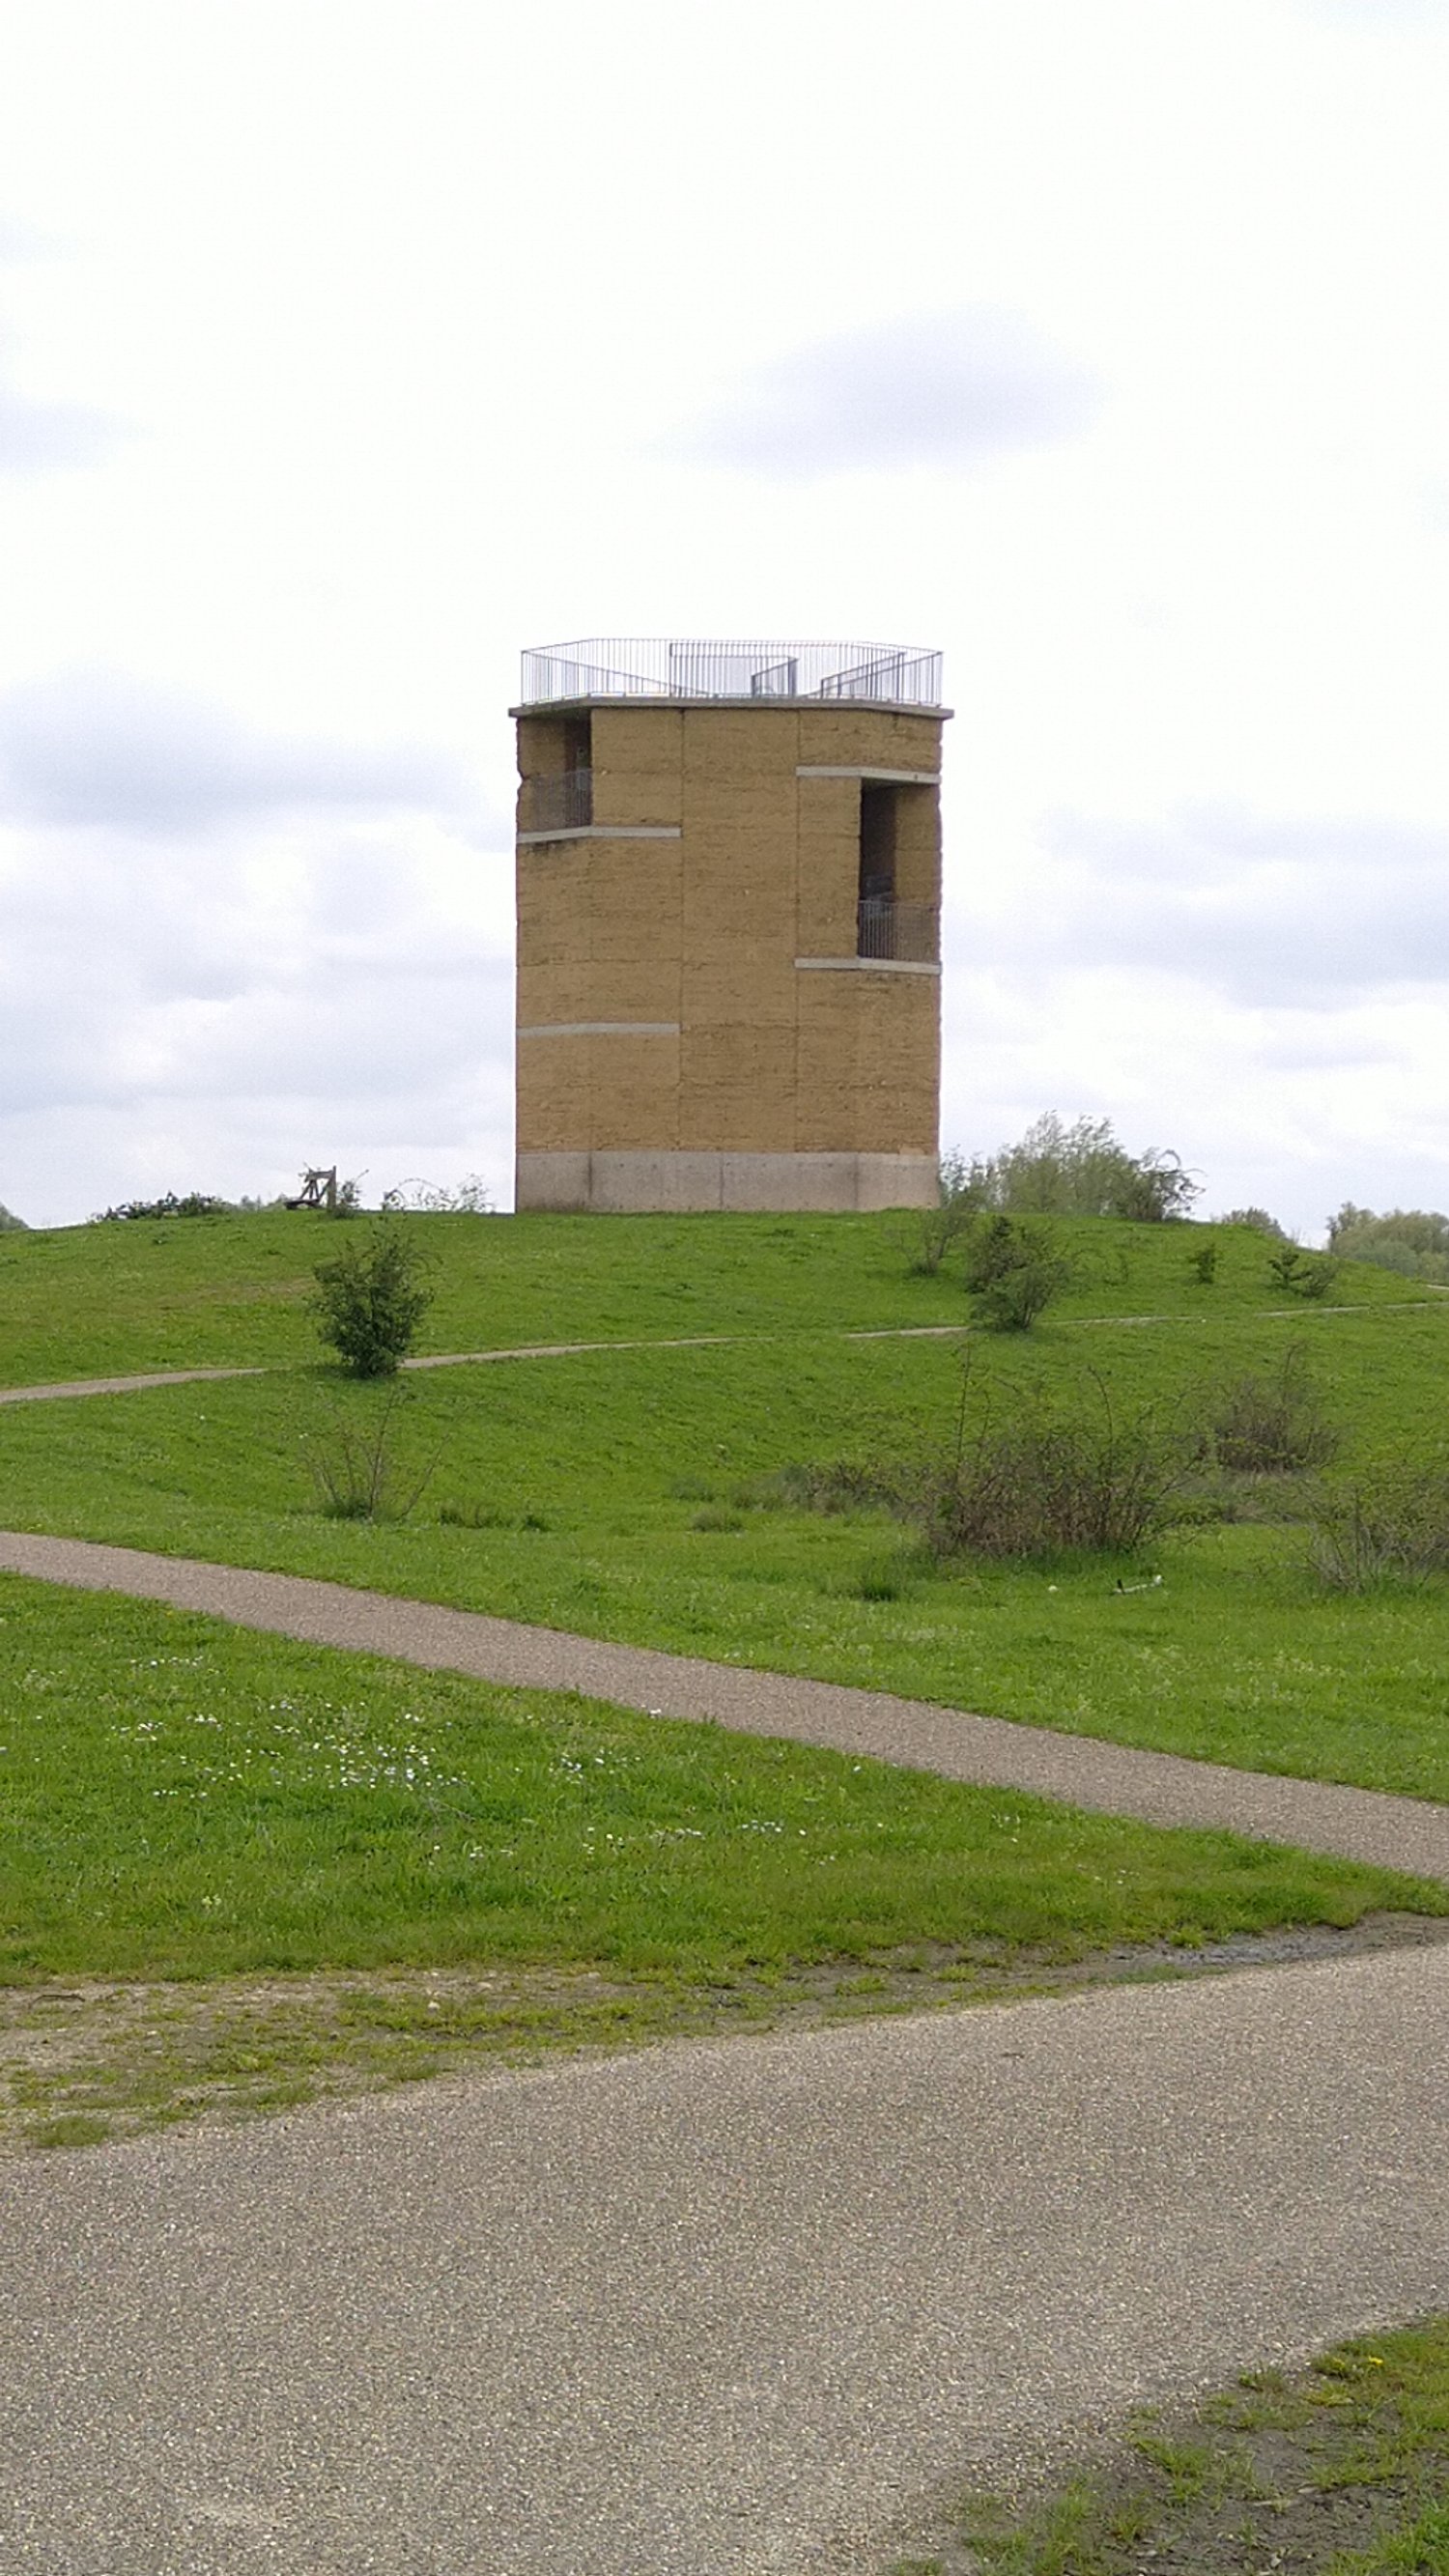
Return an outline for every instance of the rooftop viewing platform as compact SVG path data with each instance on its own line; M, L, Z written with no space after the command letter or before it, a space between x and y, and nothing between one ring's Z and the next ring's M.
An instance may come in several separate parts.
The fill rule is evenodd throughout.
M941 706L942 664L940 653L909 646L862 642L665 639L587 639L524 651L522 658L522 708L618 699L664 702L792 701L865 703L937 710Z

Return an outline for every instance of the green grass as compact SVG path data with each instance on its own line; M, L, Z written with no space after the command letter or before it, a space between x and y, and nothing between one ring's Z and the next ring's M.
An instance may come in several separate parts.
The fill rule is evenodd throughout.
M920 1279L907 1269L917 1231L910 1216L709 1216L670 1217L409 1217L401 1221L433 1260L436 1298L418 1347L440 1352L588 1339L614 1340L723 1332L788 1334L961 1322L966 1304L958 1273ZM317 1341L306 1310L314 1265L334 1254L343 1228L322 1216L299 1213L114 1225L0 1235L0 1386L195 1365L294 1365L315 1355ZM1077 1263L1077 1280L1055 1313L1222 1315L1289 1304L1268 1277L1266 1241L1247 1229L1134 1226L1066 1220L1060 1230ZM1333 1292L1335 1302L1401 1304L1414 1286L1368 1266L1345 1265ZM1210 1289L1191 1283L1187 1253L1206 1239L1220 1245L1219 1275Z
M333 1407L366 1421L386 1398L313 1373L9 1410L0 1416L0 1523L334 1578L612 1638L913 1694L1039 1724L1261 1768L1449 1798L1449 1587L1442 1581L1354 1598L1324 1592L1309 1568L1306 1532L1290 1519L1251 1519L1174 1534L1151 1554L1161 1587L1119 1595L1119 1566L1084 1559L1051 1567L976 1566L940 1578L922 1567L886 1518L771 1508L770 1477L791 1461L892 1456L948 1438L960 1363L956 1342L800 1337L781 1344L604 1353L425 1374L410 1380L395 1439L404 1466L434 1471L413 1516L394 1527L323 1519L302 1454L306 1437L329 1438ZM1438 1441L1449 1310L1369 1306L1280 1317L1210 1305L1199 1291L1172 1320L1148 1326L1050 1319L1025 1343L972 1338L973 1363L1006 1403L1022 1384L1079 1385L1090 1366L1122 1405L1187 1403L1249 1365L1272 1366L1296 1342L1346 1438L1345 1464L1414 1453ZM1262 1480L1246 1507L1276 1514L1302 1507L1293 1482ZM1162 1230L1136 1229L1157 1257Z
M250 2106L298 2098L340 2063L379 2081L434 2071L441 2047L613 2044L674 2029L757 2023L800 1998L807 1971L831 1971L805 1998L823 2009L877 2010L1000 1990L1002 1964L1024 1960L1047 1982L1049 1964L1125 1944L1189 1945L1290 1923L1346 1925L1382 1907L1449 1914L1449 1890L1224 1834L1169 1832L853 1759L288 1643L153 1606L0 1577L0 1986L36 1990L21 2036L48 2041L11 2081L11 2111L35 2143L84 2143L76 2122L158 2122L239 2090ZM62 1991L55 2028L55 1980L147 1984L143 2010L126 2016L123 1994ZM221 2001L187 2008L186 1982L231 1981ZM239 1991L237 1981L293 1980L280 1997Z
M1139 2576L1148 2567L1180 2571L1180 2576L1258 2576L1279 2568L1313 2576L1445 2576L1449 2568L1449 2318L1339 2344L1302 2372L1258 2372L1196 2403L1131 2418L1112 2449L1032 2493L968 2498L932 2556L898 2563L892 2576Z

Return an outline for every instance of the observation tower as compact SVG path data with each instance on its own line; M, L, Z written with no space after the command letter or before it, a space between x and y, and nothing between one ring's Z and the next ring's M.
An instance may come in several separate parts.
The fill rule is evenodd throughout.
M593 639L525 652L518 708L516 1203L520 1210L845 1210L933 1204L937 1193L940 996L940 762L943 722L940 654L883 644Z

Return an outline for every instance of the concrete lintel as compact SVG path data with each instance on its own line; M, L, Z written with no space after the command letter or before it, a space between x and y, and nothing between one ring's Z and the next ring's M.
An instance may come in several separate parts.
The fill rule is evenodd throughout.
M592 1036L679 1036L681 1026L677 1021L668 1023L563 1023L520 1026L515 1033L519 1039Z
M927 786L940 786L940 772L896 769L867 765L796 765L796 779L851 779L869 783L893 783Z
M517 846L521 848L568 841L634 840L679 840L682 836L682 826L607 826L589 825L568 829L521 833L517 835Z
M793 961L797 971L863 971L892 974L921 974L939 977L942 970L939 962L892 960L853 956L838 958L820 958L798 957Z

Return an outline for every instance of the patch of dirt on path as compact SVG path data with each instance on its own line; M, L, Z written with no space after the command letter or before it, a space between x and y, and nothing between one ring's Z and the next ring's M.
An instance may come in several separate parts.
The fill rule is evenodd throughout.
M512 1966L336 1972L204 1982L58 1981L0 1989L0 2150L78 2147L182 2122L225 2123L304 2103L495 2065L528 2065L556 2052L591 2053L671 2038L811 2027L866 2015L999 2003L1126 1982L1192 1976L1449 1941L1449 1920L1381 1912L1349 1928L1295 1927L1188 1948L1164 1942L1099 1949L1074 1958L1000 1945L917 1945L859 1960L749 1973L718 1983L612 1975L603 1969Z

